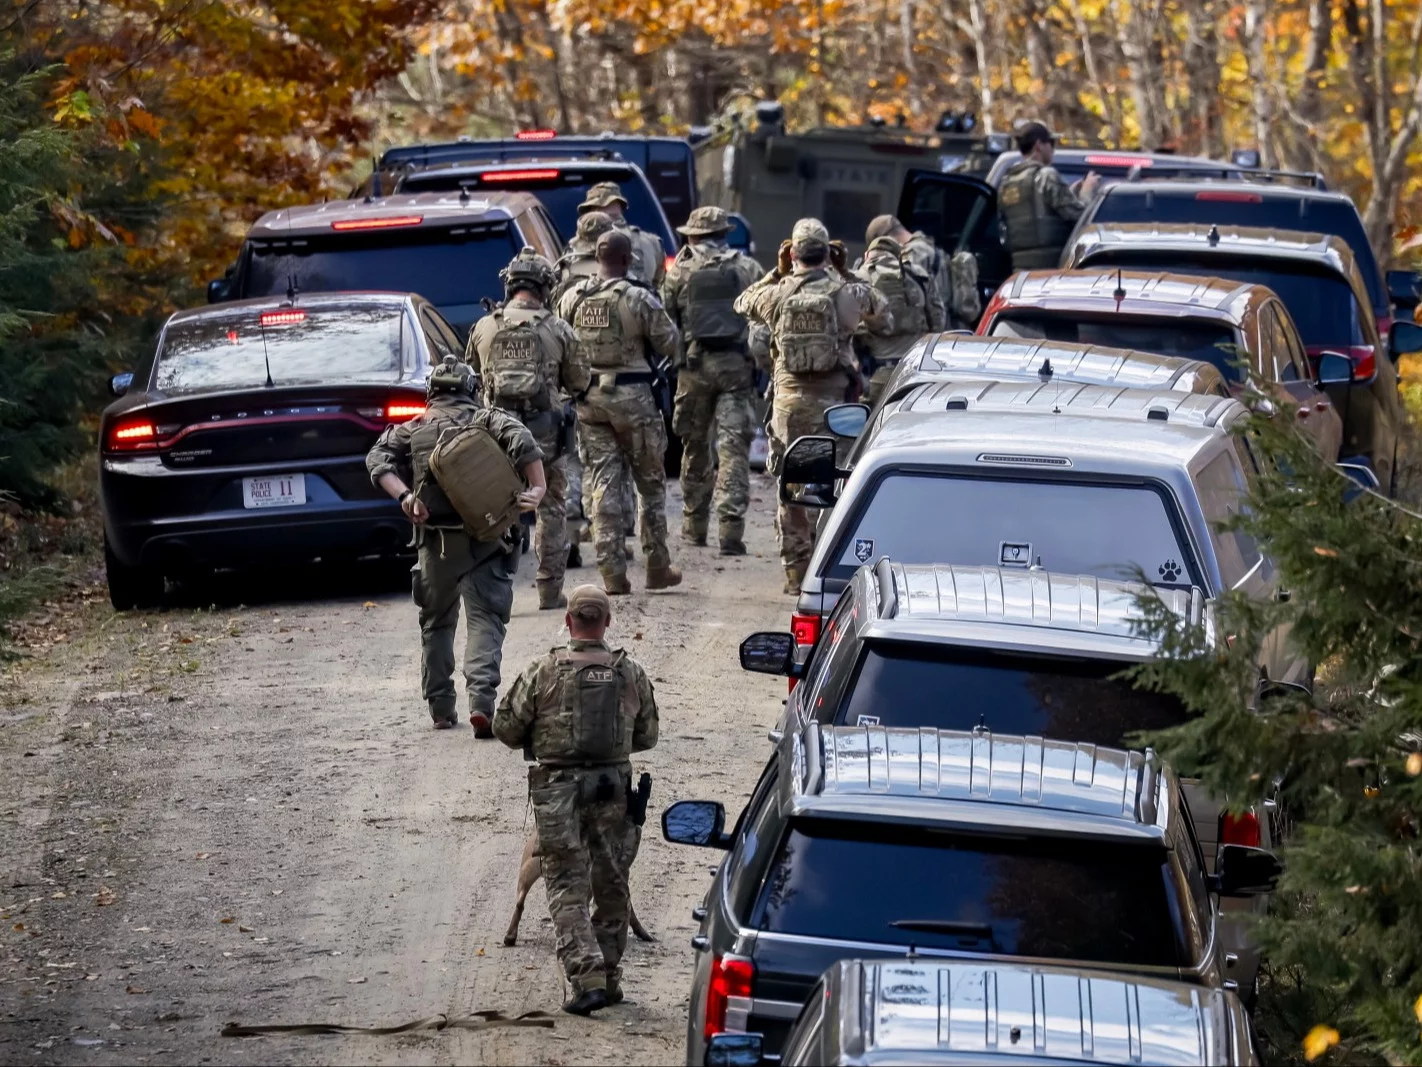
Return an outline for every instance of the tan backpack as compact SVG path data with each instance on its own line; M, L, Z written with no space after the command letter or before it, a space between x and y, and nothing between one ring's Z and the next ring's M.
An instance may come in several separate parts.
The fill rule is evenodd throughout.
M478 424L467 424L443 430L429 458L429 471L463 522L467 533L477 541L487 543L497 541L519 518L518 496L524 490L524 482L507 453L488 430Z

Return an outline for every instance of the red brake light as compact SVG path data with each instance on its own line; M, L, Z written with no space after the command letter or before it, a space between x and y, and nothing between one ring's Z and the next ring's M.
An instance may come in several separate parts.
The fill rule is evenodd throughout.
M791 631L797 645L804 646L812 646L818 639L821 631L822 621L821 615L794 613L791 620Z
M1258 193L1244 191L1219 189L1221 190L1206 190L1195 193L1194 200L1201 201L1247 203L1263 203L1263 197Z
M717 1033L725 1032L728 1006L730 998L751 998L755 966L749 959L732 956L717 956L713 960L707 989L703 1037L708 1041Z
M531 170L494 171L484 173L481 177L483 184L522 181L555 180L560 177L560 171L556 169L533 169Z
M1348 347L1347 352L1354 362L1354 375L1356 380L1363 381L1370 380L1377 372L1375 348L1370 345L1356 345Z
M1222 813L1220 817L1219 839L1221 843L1256 847L1260 847L1262 838L1260 825L1257 817L1251 810L1238 814Z
M156 442L157 431L154 423L146 418L134 418L120 421L111 426L107 434L106 445L108 451L135 451L153 449L157 447Z
M393 216L381 218L342 220L331 222L332 229L336 231L343 231L374 230L413 226L421 224L423 220L423 215L411 215L409 216Z
M388 405L385 410L385 419L389 422L399 422L408 421L424 414L427 409L426 404L411 402L396 402Z
M1145 156L1091 155L1087 155L1084 162L1088 165L1094 165L1127 168L1137 166L1144 168L1153 167L1154 161L1151 157Z
M306 317L306 310L296 309L289 309L276 311L262 312L259 318L262 327L295 324L304 321Z
M553 129L534 129L518 131L515 135L516 140L538 141L542 141L554 139L557 135L557 131Z
M666 255L664 262L664 269L670 270L676 259L675 255Z

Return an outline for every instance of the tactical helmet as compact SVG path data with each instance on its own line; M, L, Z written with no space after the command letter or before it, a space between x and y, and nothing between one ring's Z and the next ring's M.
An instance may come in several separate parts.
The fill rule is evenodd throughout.
M614 221L611 216L600 210L589 210L579 216L576 229L576 237L589 243L595 243L600 235L614 228Z
M498 274L504 285L506 295L511 296L518 289L533 287L541 299L546 300L548 293L556 281L556 272L547 259L539 254L531 246L524 246L516 257Z
M478 376L470 365L462 361L456 355L450 354L444 357L442 361L430 374L427 385L427 394L431 396L438 394L461 394L477 397L479 386Z
M584 201L580 204L578 209L579 213L594 209L603 208L613 203L620 203L624 211L630 206L616 182L601 182L595 184L589 189Z

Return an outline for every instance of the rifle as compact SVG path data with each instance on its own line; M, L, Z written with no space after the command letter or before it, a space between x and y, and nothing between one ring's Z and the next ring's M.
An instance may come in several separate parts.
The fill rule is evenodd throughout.
M652 348L650 342L644 339L644 357L655 378L651 386L654 401L664 418L670 418L673 411L677 380L677 371L675 366L669 359L657 355Z
M640 827L645 824L651 790L652 779L649 773L644 772L640 775L637 787L633 788L629 779L626 789L628 801L628 818L635 826Z

